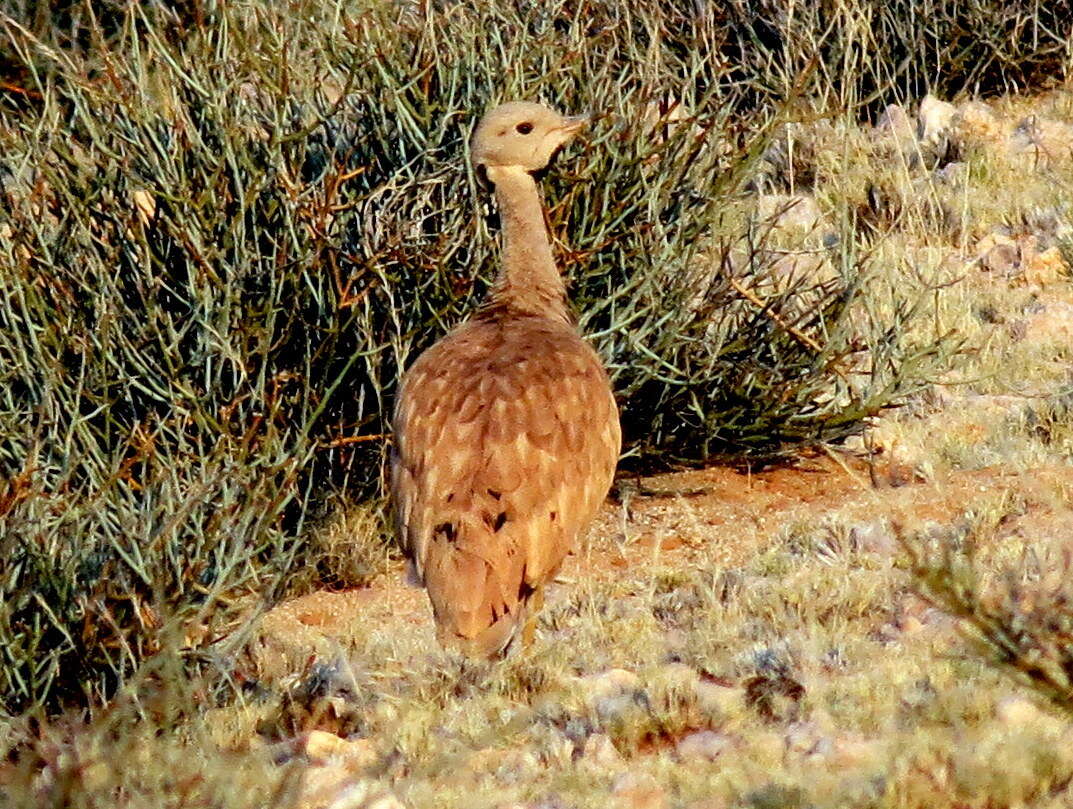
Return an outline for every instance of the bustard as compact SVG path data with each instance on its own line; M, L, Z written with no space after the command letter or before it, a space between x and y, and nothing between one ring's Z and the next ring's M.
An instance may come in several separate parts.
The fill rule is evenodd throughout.
M564 284L552 254L534 171L544 168L556 151L574 136L587 119L563 116L540 104L515 102L496 107L485 115L474 132L470 154L494 185L502 229L502 266L488 296L472 316L419 356L403 377L395 408L391 484L398 536L430 598L440 642L474 656L496 656L512 642L521 626L528 641L546 586L595 514L611 485L621 441L618 413L606 373L595 351L581 338L569 311Z

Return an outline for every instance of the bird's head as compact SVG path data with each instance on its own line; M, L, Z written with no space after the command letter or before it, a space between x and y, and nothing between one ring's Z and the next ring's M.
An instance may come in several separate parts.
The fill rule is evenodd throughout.
M471 144L471 153L474 164L488 168L516 167L531 172L543 169L557 150L571 139L588 120L587 116L564 116L543 105L527 102L510 102L498 106L485 114L475 130Z

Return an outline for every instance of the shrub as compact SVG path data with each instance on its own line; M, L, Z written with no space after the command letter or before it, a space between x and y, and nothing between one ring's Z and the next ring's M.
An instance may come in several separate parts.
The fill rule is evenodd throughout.
M986 515L971 515L948 534L907 536L900 539L910 555L912 573L917 589L929 601L959 620L978 657L1005 671L1066 714L1073 712L1073 594L1070 583L1070 555L1057 544L1036 548L1025 548L1017 559L997 561L980 549L997 544L997 533L1007 514L1002 514L997 520Z
M398 370L472 308L495 269L488 200L466 165L466 142L475 116L495 100L520 96L599 113L586 147L579 146L546 177L548 217L583 323L612 370L632 453L653 461L699 461L725 451L767 455L852 433L865 417L911 393L945 363L951 344L943 335L915 341L909 325L921 315L927 285L901 287L845 224L827 254L833 276L778 285L767 244L771 223L743 221L729 206L773 131L807 97L853 106L869 84L846 86L840 66L813 58L860 51L860 24L826 27L819 15L787 19L778 6L747 23L744 6L673 7L647 3L372 5L350 18L318 0L287 4L60 4L49 14L1 17L10 45L0 136L2 208L0 259L0 513L0 638L6 657L0 693L5 708L105 695L172 637L188 659L227 664L225 630L283 591L295 566L312 564L303 524L331 488L367 496L378 488ZM1022 51L1024 63L1055 58L1046 38L1038 53ZM891 78L872 72L877 89L891 90ZM913 27L899 47L925 36Z

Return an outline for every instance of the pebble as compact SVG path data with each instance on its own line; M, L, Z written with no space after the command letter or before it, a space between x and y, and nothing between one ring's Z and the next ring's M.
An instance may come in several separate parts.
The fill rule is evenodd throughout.
M363 738L351 739L344 739L335 734L319 730L313 730L297 740L296 748L305 754L311 763L322 765L333 762L344 763L354 770L373 765L379 758L374 744L368 739Z
M698 706L704 711L719 717L724 717L740 713L744 706L744 689L736 686L727 687L701 678L694 686Z
M864 552L887 556L893 556L899 552L900 547L894 532L886 520L874 520L854 525L850 528L849 534L852 545Z
M998 119L989 106L979 101L969 101L960 105L954 120L954 130L953 134L960 146L977 143L994 144L998 143L1005 137Z
M593 704L602 699L620 696L640 688L640 678L633 672L619 668L613 668L605 671L576 678L574 682L586 702Z
M597 733L589 736L584 745L582 752L581 761L585 764L606 771L615 771L620 770L626 766L626 762L607 734Z
M1023 268L1023 281L1030 286L1047 286L1068 278L1070 274L1070 270L1058 247L1052 247L1033 255Z
M612 723L623 719L636 710L643 704L643 692L633 692L629 693L608 697L597 700L594 706L597 716L602 723ZM638 696L642 697L639 701Z
M787 729L784 739L785 747L788 752L803 756L825 756L830 754L833 749L833 743L830 737L823 734L821 730L814 722L795 722Z
M662 665L651 677L650 683L658 683L669 689L689 693L694 691L700 679L698 671L687 664L679 662L673 662Z
M668 799L664 790L660 788L653 778L647 775L633 772L627 772L615 777L612 783L611 793L617 799L612 805L618 809L665 809L668 804Z
M1026 322L1025 329L1026 337L1040 342L1047 341L1063 344L1073 340L1073 305L1065 302L1054 302L1046 305L1043 311L1035 314Z
M915 137L915 128L909 115L902 106L895 104L889 104L876 122L875 130L880 133L889 133L900 138Z
M1020 696L1007 696L998 700L995 707L995 714L996 718L1006 724L1019 727L1036 726L1045 722L1053 722L1052 718L1040 710L1032 701Z
M883 749L880 741L854 736L838 736L833 739L833 748L830 753L829 760L832 765L841 769L857 769L875 764L882 759Z
M931 146L940 144L948 135L952 126L957 110L952 104L942 101L929 93L920 102L918 114L918 135L922 143Z
M1030 116L1020 121L1010 136L1008 144L1011 155L1022 158L1029 168L1052 168L1055 164L1069 161L1072 153L1069 143L1073 143L1073 125L1062 122L1035 116Z
M824 216L817 202L811 195L803 194L786 195L780 194L765 194L757 197L756 204L757 217L763 221L771 221L775 228L789 231L810 232L824 223Z
M981 265L988 271L1009 278L1013 277L1021 267L1021 249L1014 243L1002 243L990 248L980 257Z
M969 169L966 163L959 161L952 161L936 171L935 175L937 179L946 184L960 186L965 184L969 177Z
M298 809L406 809L405 805L391 792L366 779L340 778L333 768L312 768L306 773L302 783L302 793L294 805Z
M678 740L675 748L678 755L685 760L701 760L714 761L735 745L735 739L728 735L711 730L704 730L691 733Z

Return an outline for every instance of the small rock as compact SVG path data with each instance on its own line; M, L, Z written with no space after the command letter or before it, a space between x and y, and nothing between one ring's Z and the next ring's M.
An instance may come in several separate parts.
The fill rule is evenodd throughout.
M965 184L968 178L968 167L966 163L959 161L953 161L938 169L935 173L936 178L940 181L948 185L960 186Z
M915 137L914 126L909 115L901 105L892 104L887 106L876 122L875 129L878 133L888 133L900 138Z
M698 671L685 663L677 662L672 662L663 665L650 677L650 682L662 684L669 688L682 692L692 692L701 678Z
M594 705L597 716L602 723L607 724L625 720L645 704L645 696L643 691L636 691L630 693L607 697L597 700Z
M755 760L779 761L785 759L786 747L784 736L775 729L769 730L754 730L747 735L748 754Z
M823 733L815 723L809 722L796 722L788 728L784 738L785 747L788 752L803 756L827 756L833 749L833 744L831 738Z
M1056 163L1070 161L1073 156L1073 125L1048 119L1041 119L1036 116L1029 116L1020 122L1010 137L1009 146L1012 155L1028 161L1031 167L1051 167Z
M340 778L333 768L312 768L307 771L302 784L302 793L294 805L299 809L406 809L405 805L389 791L366 779Z
M852 545L864 552L887 556L895 555L900 548L894 532L885 520L874 520L869 522L857 524L850 528L849 534Z
M1021 251L1015 243L1002 243L997 244L982 255L980 260L981 264L987 271L1009 278L1016 275L1021 265Z
M505 748L492 747L478 750L468 756L466 762L466 771L476 774L491 774L501 781L517 781L527 773L536 770L540 764L537 755L531 750L523 747ZM573 744L566 744L564 748L556 753L556 759L564 765L570 761L573 751Z
M633 672L619 668L615 668L604 671L576 678L574 682L584 699L591 704L601 699L620 696L626 693L636 690L640 687L640 678Z
M385 792L366 798L361 803L357 803L345 790L333 803L328 805L325 809L406 809L405 805L393 794L389 792Z
M379 758L372 741L363 738L353 739L344 739L335 734L319 730L314 730L299 738L298 747L309 759L311 763L324 764L334 761L346 764L355 770L372 765Z
M1067 343L1073 339L1073 305L1060 301L1047 304L1043 310L1035 314L1027 320L1025 328L1025 338L1040 342Z
M745 704L745 690L739 687L724 686L706 679L700 679L695 686L695 692L698 707L705 712L719 718L737 714L742 710Z
M613 805L618 809L663 809L668 805L668 800L665 792L659 787L651 776L630 772L626 772L616 777L612 783L611 792L617 800Z
M918 114L918 125L917 134L922 144L930 146L937 146L944 142L949 135L957 110L952 104L940 100L929 93L920 102Z
M952 629L954 624L952 616L930 605L925 601L914 595L908 595L900 601L898 608L897 629L902 635L910 635L918 633L926 628L937 629Z
M808 233L818 228L824 221L824 217L814 197L804 194L787 195L781 194L765 194L757 197L756 204L757 217L762 221L770 221L774 227L782 230Z
M1037 706L1028 699L1018 696L1007 696L1000 699L995 706L995 714L996 718L1008 725L1019 727L1026 727L1037 726L1043 721L1050 721L1050 717L1042 712Z
M1057 246L1066 241L1073 235L1073 220L1068 206L1056 205L1052 206L1034 206L1022 212L1021 217L1024 230L1032 233L1042 250Z
M586 741L582 752L581 761L586 764L602 770L619 770L626 766L626 762L612 742L609 736L601 733L591 734Z
M905 635L910 635L915 634L924 628L924 624L916 616L910 615L902 618L899 622L899 630Z
M958 109L953 122L953 136L958 144L964 147L971 144L994 145L1000 144L1004 139L1004 134L999 120L987 105L979 101L970 101L962 104Z
M900 638L900 631L893 623L887 622L878 628L874 635L874 639L878 642L886 646L899 642Z
M1068 278L1070 271L1058 247L1051 247L1041 252L1034 254L1023 266L1023 280L1025 284L1032 286L1046 286Z
M857 769L874 763L882 759L882 745L877 741L855 736L846 735L833 737L832 748L829 755L829 761L836 767L843 769Z
M916 165L920 151L916 134L916 126L904 108L899 105L888 105L869 134L876 147L877 157L885 160L896 156L901 164Z
M1012 343L1017 343L1024 339L1027 334L1027 322L1024 320L1016 320L1007 324L1006 330Z
M714 761L727 750L733 747L735 742L733 738L727 735L710 730L704 730L691 733L681 738L676 745L676 752L683 759L698 759L710 761Z

